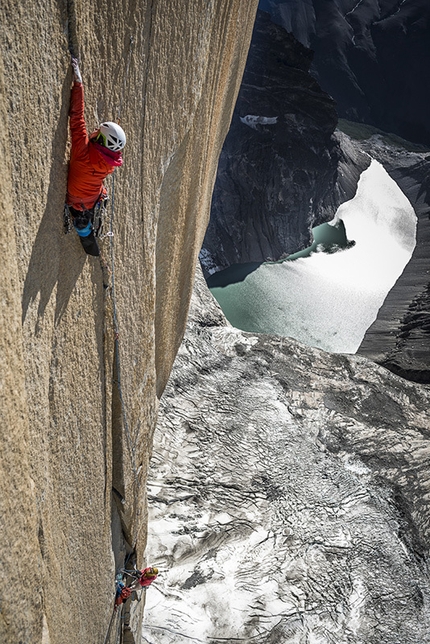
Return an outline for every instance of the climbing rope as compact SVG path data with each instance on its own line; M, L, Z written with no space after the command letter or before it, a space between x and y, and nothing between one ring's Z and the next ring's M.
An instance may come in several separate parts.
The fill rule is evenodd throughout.
M120 335L119 329L116 292L115 271L114 234L113 230L114 226L115 206L115 171L112 175L112 181L110 207L110 231L100 237L109 237L110 243L110 263L111 291L114 343L114 351L115 369L116 377L114 381L117 387L119 398L122 418L127 447L129 453L134 480L134 498L135 506L137 509L137 499L139 483L139 469L136 463L135 447L130 429L126 405L123 393L122 382L120 347L119 339ZM134 39L130 36L125 72L123 79L123 84L117 114L118 121L120 120L122 108L128 81L131 59L133 51ZM100 254L101 265L103 276L107 267L106 263ZM132 545L133 551L136 546L137 536Z
M115 384L117 385L120 402L124 428L126 437L127 447L129 451L132 469L135 481L135 502L137 495L137 490L139 479L139 471L136 465L135 452L135 447L133 443L128 421L127 412L122 389L121 368L121 364L119 342L119 331L115 285L115 266L113 225L114 221L115 203L115 172L112 176L110 231L109 237L110 241L111 284L112 309L113 315L114 349L116 372L116 379ZM132 546L134 550L136 543L136 538Z
M118 616L118 612L114 609L112 612L111 618L109 624L108 630L105 637L104 644L109 644L110 637L114 620L115 617ZM122 607L119 607L120 611ZM117 641L117 636L115 641Z
M126 441L127 449L129 453L133 476L134 498L134 507L138 508L139 471L136 462L135 446L132 439L125 400L123 394L121 365L120 344L119 340L120 336L116 291L115 257L114 246L115 190L115 171L112 176L109 231L100 238L108 237L110 254L110 287L112 306L112 319L114 342L115 377L113 381L117 388L120 403L122 420ZM109 644L115 618L117 618L117 624L114 642L118 644L121 638L122 626L122 604L117 604L118 595L124 592L126 585L122 582L123 572L119 571L121 575L117 575L115 603L104 644ZM122 107L126 89L134 41L132 36L130 36L129 48L121 95L117 113L117 120L120 121ZM103 276L108 266L100 253L100 260ZM132 545L132 551L134 551L137 540L137 535ZM125 564L126 566L129 557L127 557Z

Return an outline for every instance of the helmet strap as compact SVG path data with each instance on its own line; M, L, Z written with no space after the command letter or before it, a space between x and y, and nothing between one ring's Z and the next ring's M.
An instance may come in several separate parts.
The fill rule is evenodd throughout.
M106 147L107 142L106 138L105 134L104 136L101 132L97 135L96 140L96 142Z

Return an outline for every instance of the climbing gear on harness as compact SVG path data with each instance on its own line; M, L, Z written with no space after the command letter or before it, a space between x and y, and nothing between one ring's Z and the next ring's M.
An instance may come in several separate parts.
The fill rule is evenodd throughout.
M67 204L65 204L63 214L63 218L64 234L69 234L72 230L73 229L72 218L69 207Z
M133 570L123 569L117 574L115 581L116 592L115 601L115 609L130 598L133 600L138 600L137 594L135 591L135 586L138 580L140 579L142 572L136 568L132 569ZM126 579L131 577L131 585L126 585L130 582Z
M123 130L117 123L108 121L101 124L100 127L100 133L103 138L103 142L104 146L113 151L118 151L124 148L126 142L126 138L125 134Z
M107 211L107 207L108 197L105 197L97 202L94 208L94 216L93 221L94 235L98 238L102 238L103 226L105 216Z
M122 582L118 582L120 583L117 583L117 588L115 600L115 607L119 606L120 605L125 602L129 598L133 591Z
M67 234L74 228L80 239L83 247L86 253L95 256L99 256L100 252L96 238L102 238L103 223L107 208L108 197L104 197L97 202L93 208L80 211L66 204L64 208L63 217L64 233Z

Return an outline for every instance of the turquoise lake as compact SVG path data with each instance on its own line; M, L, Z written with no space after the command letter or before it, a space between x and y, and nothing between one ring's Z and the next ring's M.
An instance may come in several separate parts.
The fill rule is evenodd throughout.
M207 284L232 325L245 331L274 334L295 338L309 345L335 352L356 353L366 331L375 319L382 303L409 260L415 245L416 217L410 202L380 164L373 159L368 169L362 173L355 198L341 205L332 222L316 227L313 231L314 241L310 247L275 263L257 263L234 266L210 277Z

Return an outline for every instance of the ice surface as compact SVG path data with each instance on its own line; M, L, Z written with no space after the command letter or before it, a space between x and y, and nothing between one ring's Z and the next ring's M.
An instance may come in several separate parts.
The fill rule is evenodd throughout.
M428 404L415 390L415 385L406 384L366 359L326 354L293 341L246 335L230 326L202 327L191 322L161 402L148 481L149 526L146 564L157 566L162 573L146 594L142 644L169 644L237 642L252 644L331 644L335 643L430 644L429 612L418 599L430 596L428 573L410 540L403 506L398 516L393 496L383 481L388 471L402 500L422 493L428 443L426 435L412 429L412 417L424 426Z
M342 205L336 214L335 221L342 218L349 239L357 242L352 248L332 254L314 253L309 257L276 264L264 264L241 282L212 290L230 322L242 330L278 334L295 338L309 345L335 352L355 353L388 293L400 275L410 258L415 245L416 217L410 202L380 163L373 159L368 169L362 173L355 198Z

